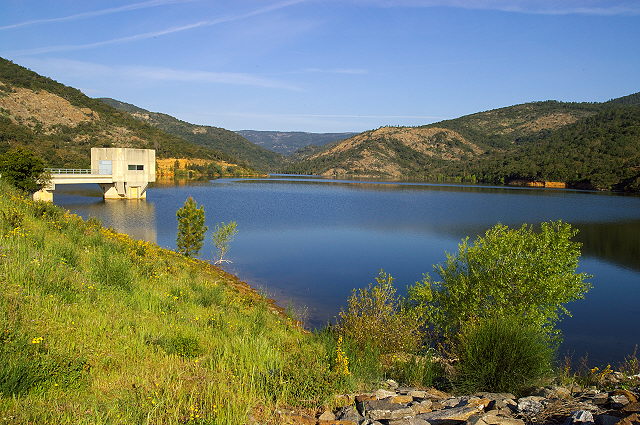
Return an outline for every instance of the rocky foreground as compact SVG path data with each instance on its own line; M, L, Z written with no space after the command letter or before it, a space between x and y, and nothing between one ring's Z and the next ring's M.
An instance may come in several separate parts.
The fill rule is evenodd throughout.
M531 395L518 398L509 393L479 393L469 396L454 396L435 389L400 388L394 381L386 381L386 388L370 393L340 396L338 401L343 407L322 412L315 416L285 411L278 412L282 424L340 425L516 425L539 424L588 425L640 425L640 386L632 386L628 389L619 388L609 391L600 390L595 387L591 388L550 386L536 389Z

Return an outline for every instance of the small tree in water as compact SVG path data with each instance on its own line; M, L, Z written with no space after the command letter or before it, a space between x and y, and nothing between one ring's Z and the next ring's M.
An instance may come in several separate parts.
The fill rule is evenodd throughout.
M196 201L190 196L185 202L182 208L177 211L176 215L178 219L178 226L177 243L178 251L188 257L191 257L198 254L203 245L204 238L208 229L205 225L205 212L203 206L198 207Z
M216 225L213 235L213 241L218 251L218 260L216 260L215 264L220 264L224 262L230 263L231 261L224 258L229 249L229 245L237 233L237 224L234 220L225 224L224 222Z

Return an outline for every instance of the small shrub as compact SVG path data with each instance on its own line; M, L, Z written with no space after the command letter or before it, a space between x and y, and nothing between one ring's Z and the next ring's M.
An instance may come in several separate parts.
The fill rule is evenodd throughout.
M340 311L337 327L337 332L361 347L370 347L376 349L382 354L396 352L414 352L422 342L423 336L420 318L413 310L406 308L402 299L396 296L396 291L393 285L393 277L382 270L375 279L376 284L370 284L367 288L354 290L348 301L347 311Z
M463 325L456 349L459 361L454 382L455 386L459 391L472 393L480 391L520 393L524 389L534 385L542 378L550 374L555 344L541 327L514 316L487 318Z

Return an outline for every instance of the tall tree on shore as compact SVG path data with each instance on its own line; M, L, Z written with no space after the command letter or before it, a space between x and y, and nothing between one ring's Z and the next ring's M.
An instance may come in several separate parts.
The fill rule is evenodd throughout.
M205 235L208 229L205 225L205 212L203 206L198 206L195 200L190 196L185 202L182 208L179 209L176 214L178 221L178 226L177 243L178 251L188 257L196 256L203 245Z
M0 155L0 175L6 181L18 188L27 192L32 193L38 190L48 182L48 174L45 169L45 162L28 149L20 147L15 147Z

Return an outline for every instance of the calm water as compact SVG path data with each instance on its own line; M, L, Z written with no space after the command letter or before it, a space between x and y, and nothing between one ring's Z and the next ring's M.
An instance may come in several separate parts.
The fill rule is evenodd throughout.
M57 186L55 202L85 217L96 216L108 225L135 237L155 242L164 247L175 248L176 226L175 213L189 195L204 205L210 230L217 222L237 220L239 233L228 255L234 263L224 267L277 300L282 306L290 306L303 314L309 327L321 326L335 317L354 287L367 286L381 268L392 274L401 290L421 279L423 273L432 271L432 265L444 261L445 251L455 252L461 237L478 235L498 222L513 226L550 220L563 219L578 227L583 247L582 271L592 274L594 286L585 299L569 305L574 316L561 322L565 338L563 354L569 352L577 358L587 353L592 362L618 362L640 342L640 197L570 191L515 189L480 187L355 182L298 178L274 178L270 179L224 179L180 186L159 186L149 189L147 201L103 201L98 186ZM212 259L213 245L207 240L201 258Z

